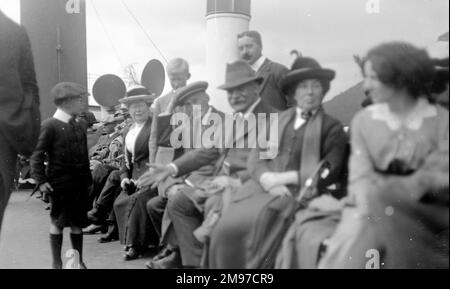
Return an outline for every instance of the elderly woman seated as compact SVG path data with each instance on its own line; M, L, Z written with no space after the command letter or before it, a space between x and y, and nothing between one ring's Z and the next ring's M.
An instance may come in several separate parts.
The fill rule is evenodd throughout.
M146 230L149 236L144 242L127 248L128 250L127 255L134 256L140 250L151 244L152 236L154 236L153 240L157 243L156 233L153 232L151 226L140 228L142 227L130 228L127 226L129 219L129 213L136 202L137 195L135 183L141 175L148 171L149 148L148 144L150 135L152 120L150 107L156 97L145 88L137 88L130 91L127 96L119 101L127 106L131 117L133 121L133 125L124 132L124 149L125 161L120 171L120 186L122 190L119 196L115 199L114 206L114 215L117 222L119 237L122 244L129 244L125 237L135 232L126 232L132 230ZM144 193L152 196L156 196L157 192L153 191L145 191Z

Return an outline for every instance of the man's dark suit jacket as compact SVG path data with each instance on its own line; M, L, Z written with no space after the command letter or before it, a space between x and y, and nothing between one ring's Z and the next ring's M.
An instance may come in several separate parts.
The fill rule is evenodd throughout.
M263 77L264 81L261 86L260 93L259 93L264 102L268 105L276 109L276 110L283 111L287 109L292 106L292 101L287 98L283 93L280 85L281 79L288 70L285 66L267 59L266 60L257 72L257 75Z
M0 10L0 137L5 138L12 148L18 153L29 156L33 151L38 139L40 130L39 93L35 73L33 58L29 40L26 30L9 19Z
M216 165L220 166L217 175L226 175L239 177L243 183L248 180L250 177L247 166L247 160L251 150L251 148L212 148L210 149L204 148L191 151L173 162L178 167L178 176L183 176L208 164L220 162ZM253 112L255 114L266 114L267 120L270 120L270 113L277 113L274 109L268 106L264 102L260 102L255 108ZM247 142L248 134L244 135L245 142ZM238 141L234 138L234 145Z

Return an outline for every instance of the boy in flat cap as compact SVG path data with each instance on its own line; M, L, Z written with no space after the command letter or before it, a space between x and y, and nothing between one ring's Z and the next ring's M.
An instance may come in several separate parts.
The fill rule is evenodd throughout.
M61 251L63 238L63 229L67 227L72 228L70 237L73 249L79 254L79 268L86 269L82 259L83 240L82 229L85 224L86 212L85 208L89 186L92 182L89 163L87 144L87 122L77 119L84 107L85 99L89 94L85 88L75 83L64 82L56 85L51 92L57 109L54 116L44 121L41 126L41 131L37 147L31 158L31 166L33 178L37 181L40 191L50 195L51 208L50 215L51 219L50 232L50 240L53 259L53 269L62 269ZM48 161L47 168L43 162Z

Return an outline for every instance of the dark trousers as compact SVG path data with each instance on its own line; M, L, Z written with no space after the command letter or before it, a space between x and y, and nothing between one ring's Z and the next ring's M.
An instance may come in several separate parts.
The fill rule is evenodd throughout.
M95 203L95 207L107 214L112 211L114 202L118 195L120 194L121 190L120 184L121 180L120 175L120 170L113 170L109 175L103 188Z
M101 193L108 179L108 178L112 171L117 170L117 169L111 166L105 165L98 165L92 173L93 183L89 190L88 201L88 210L92 209L92 206L96 207L95 206L95 202Z
M203 220L203 216L194 205L192 201L182 192L179 193L170 198L167 205L168 213L174 227L178 241L183 263L183 266L199 267L200 266L203 250L203 246L195 237L193 233L197 228L201 226Z
M11 190L13 182L17 159L17 155L13 148L7 142L1 134L0 136L0 233L1 231L1 226L3 219L4 214L11 194Z
M164 213L167 203L167 199L160 196L156 196L147 202L147 212L149 216L153 226L160 239L162 239L162 222Z

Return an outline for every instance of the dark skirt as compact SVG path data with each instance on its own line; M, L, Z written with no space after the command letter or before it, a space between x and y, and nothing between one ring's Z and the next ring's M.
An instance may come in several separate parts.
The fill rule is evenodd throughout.
M148 189L144 189L138 194L136 194L131 206L126 227L126 237L125 242L127 245L141 247L146 247L150 245L155 245L156 247L159 243L159 238L158 234L155 230L152 223L150 218L147 212L147 204L149 200L157 196L158 194L157 190Z
M322 212L310 209L305 209L297 212L294 223L290 227L284 238L281 246L278 252L276 265L275 269L317 269L323 242L334 233L340 220L340 212Z
M126 192L122 191L115 201L114 204L114 211L118 227L120 243L126 245L140 245L150 239L153 231L152 228L152 224L146 212L146 202L158 194L153 190L145 190L140 193L137 192L129 196ZM137 241L137 244L130 243L128 236L131 236L132 241ZM132 226L129 226L130 222ZM131 229L129 234L129 228Z
M70 185L62 186L57 186L53 185L54 192L50 194L49 198L51 203L50 216L52 224L60 228L71 227L77 227L82 228L87 225L87 212L88 186L82 183L71 183Z

